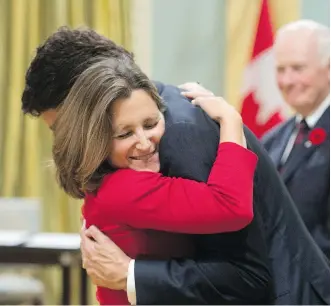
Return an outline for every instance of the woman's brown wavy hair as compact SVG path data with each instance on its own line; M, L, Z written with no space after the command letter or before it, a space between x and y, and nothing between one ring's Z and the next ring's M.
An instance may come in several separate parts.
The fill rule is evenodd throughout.
M78 77L65 100L59 109L53 128L54 132L53 157L56 166L58 183L73 198L84 198L86 193L96 192L104 176L114 170L107 161L110 150L110 143L112 136L112 105L119 100L129 98L134 90L143 88L152 98L160 110L164 111L164 105L154 85L140 69L130 61L123 61L100 58L95 61Z

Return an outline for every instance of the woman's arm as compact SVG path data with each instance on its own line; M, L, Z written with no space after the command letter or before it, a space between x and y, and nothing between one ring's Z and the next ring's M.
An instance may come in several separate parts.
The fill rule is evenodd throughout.
M199 106L213 119L219 122L222 127L220 131L220 143L216 159L210 173L207 184L181 178L169 178L157 173L147 172L138 172L128 169L118 170L107 178L98 193L97 200L103 207L102 211L110 211L110 216L117 224L125 224L133 227L187 233L198 233L203 234L236 231L241 229L250 223L253 217L253 181L257 158L255 154L244 148L245 144L243 133L242 119L238 112L222 98L214 97L197 96L191 103Z
M251 222L253 215L253 179L257 158L255 154L234 143L223 143L219 145L218 153L207 183L201 183L186 179L165 177L158 173L146 172L139 172L129 169L119 170L106 178L95 199L99 203L95 207L108 218L119 224L124 224L137 228L151 229L175 232L205 234L234 231L240 230Z

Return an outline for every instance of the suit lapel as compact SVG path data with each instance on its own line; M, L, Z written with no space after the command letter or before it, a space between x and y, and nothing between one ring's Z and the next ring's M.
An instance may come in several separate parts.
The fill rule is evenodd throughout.
M295 118L292 118L292 119L288 121L288 123L284 126L280 132L281 136L280 140L270 152L270 157L277 168L280 164L281 158L283 156L286 146L293 131L295 127Z
M282 174L283 179L285 183L289 180L300 165L308 160L313 153L319 148L327 142L326 140L325 142L319 145L312 145L309 147L307 147L303 145L301 150L303 154L301 154L288 165L286 166L284 171ZM324 128L327 133L327 139L329 139L329 129L330 121L329 123L330 118L329 107L324 113L314 128Z
M303 144L300 153L301 151L301 153L287 165L285 166L284 171L282 174L283 179L285 183L290 179L298 167L303 163L309 159L309 158L312 154L317 148L319 146L315 146L313 145L309 147L305 147Z

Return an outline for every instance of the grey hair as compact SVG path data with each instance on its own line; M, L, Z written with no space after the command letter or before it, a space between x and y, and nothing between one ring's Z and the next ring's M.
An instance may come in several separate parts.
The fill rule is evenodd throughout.
M86 192L96 192L100 185L104 176L114 170L110 165L107 160L109 154L112 135L112 108L115 102L119 100L129 98L134 90L141 89L148 93L155 102L160 111L164 111L164 105L154 85L140 69L140 68L130 61L121 61L117 59L99 59L94 60L88 68L78 77L60 108L53 128L54 132L53 157L57 172L57 178L60 185L68 194L75 198L84 198Z
M317 40L318 55L319 55L321 65L325 66L329 64L330 60L330 32L328 27L321 24L312 20L296 20L298 21L291 22L279 28L276 34L275 45L280 37L289 32L295 32L299 31L304 30L312 31L315 36Z

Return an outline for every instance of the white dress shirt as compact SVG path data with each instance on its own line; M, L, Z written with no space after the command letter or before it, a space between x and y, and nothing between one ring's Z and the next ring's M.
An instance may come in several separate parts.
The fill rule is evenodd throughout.
M128 269L127 284L127 293L128 301L129 301L131 305L136 305L136 292L135 283L134 268L135 260L131 259L129 265Z
M319 106L313 113L305 118L304 119L302 115L298 114L297 114L295 119L296 123L300 123L303 118L306 122L309 128L309 129L313 129L330 104L330 98L328 95L327 97ZM294 145L295 140L299 132L299 128L295 128L290 137L288 142L281 159L281 165L284 165L287 160Z

